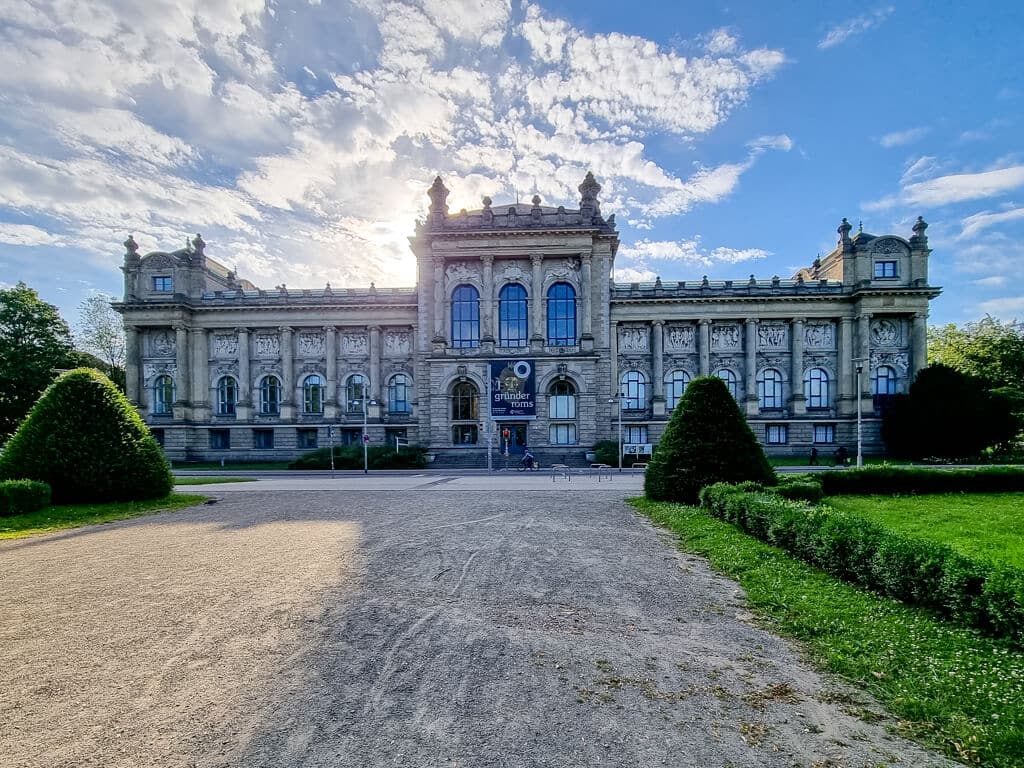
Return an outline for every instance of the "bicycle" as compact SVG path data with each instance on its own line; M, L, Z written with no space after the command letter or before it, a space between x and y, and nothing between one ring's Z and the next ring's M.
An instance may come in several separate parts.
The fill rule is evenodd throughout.
M534 457L524 457L519 463L517 467L517 471L539 471L540 467L539 463Z

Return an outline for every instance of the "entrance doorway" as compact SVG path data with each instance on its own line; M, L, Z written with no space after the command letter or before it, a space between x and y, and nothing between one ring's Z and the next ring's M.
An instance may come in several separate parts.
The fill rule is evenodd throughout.
M500 422L497 424L498 434L498 441L499 449L503 452L507 451L510 455L523 455L528 444L527 433L527 423L517 422Z

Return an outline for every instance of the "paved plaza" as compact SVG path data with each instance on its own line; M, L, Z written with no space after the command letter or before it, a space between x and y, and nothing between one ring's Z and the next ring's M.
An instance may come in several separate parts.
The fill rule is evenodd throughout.
M336 767L787 766L949 765L941 759L887 733L885 720L870 725L845 713L872 703L809 670L790 645L754 625L735 584L711 572L703 561L677 552L670 539L635 514L623 499L639 492L640 476L565 480L508 473L496 476L417 474L272 479L203 488L217 503L121 522L0 543L0 755L10 768L175 768Z

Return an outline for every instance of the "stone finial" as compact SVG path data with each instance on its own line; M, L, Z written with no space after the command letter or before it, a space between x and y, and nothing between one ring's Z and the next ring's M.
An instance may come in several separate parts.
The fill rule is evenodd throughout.
M126 250L125 258L133 258L137 256L139 248L131 233L123 244Z
M912 230L914 234L910 241L913 246L927 246L927 239L926 230L928 225L924 220L922 216L918 216Z
M428 191L428 195L431 201L430 208L430 213L432 218L442 218L446 216L448 212L448 207L446 201L450 191L445 187L441 177L437 176Z
M195 253L199 256L203 257L206 243L198 232L191 242Z
M482 199L483 208L486 210L491 208L492 203L492 199L488 196L484 196Z
M709 286L709 282L707 274L702 276L701 286L703 287L707 287Z
M852 241L849 236L852 226L845 217L844 217L837 231L840 236L838 242L844 252L851 251L852 249Z
M595 179L592 172L588 171L584 180L578 188L581 195L581 202L585 203L588 202L597 204L597 195L600 191L602 187Z
M655 283L655 287L656 289L660 289L663 287L662 282L660 275L656 277Z
M757 285L757 281L754 274L753 273L749 275L748 285L752 286L756 286Z
M539 207L541 202L541 197L537 194L533 196L531 201L534 207Z
M369 287L369 292L372 296L376 294L376 289L375 284L372 280Z

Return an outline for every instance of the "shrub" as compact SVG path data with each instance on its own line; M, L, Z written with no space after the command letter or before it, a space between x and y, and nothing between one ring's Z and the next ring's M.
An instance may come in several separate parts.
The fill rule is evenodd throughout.
M0 456L0 478L25 478L48 483L52 490L54 503L95 503L149 499L167 495L172 487L172 476L165 456L138 414L125 397L104 375L92 369L76 369L63 374L43 393Z
M886 466L878 466L846 471L821 473L818 477L825 495L915 494L1020 492L1024 490L1024 467L990 467L948 470L928 468L910 468Z
M704 376L696 378L689 384L671 416L645 474L645 493L648 498L694 504L702 487L721 482L740 482L748 480L767 485L775 485L775 474L734 399L720 378Z
M796 476L784 476L780 478L779 485L772 489L774 493L784 498L792 500L801 500L816 503L822 499L824 494L821 481L808 475L800 475Z
M619 461L618 446L618 442L613 440L604 440L596 443L594 447L595 459L597 463L603 463L612 466L617 466Z
M0 482L0 517L5 517L30 513L48 507L51 502L51 489L46 483L27 480L6 480Z
M403 447L399 453L386 446L374 445L367 448L368 465L370 469L418 469L426 466L426 449L421 446L413 446ZM331 468L331 447L317 449L294 460L287 466L294 470L322 470ZM334 448L334 468L344 470L363 469L364 465L363 449L359 444Z

